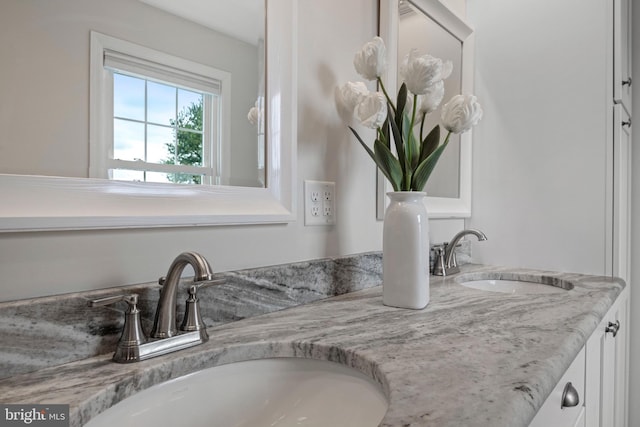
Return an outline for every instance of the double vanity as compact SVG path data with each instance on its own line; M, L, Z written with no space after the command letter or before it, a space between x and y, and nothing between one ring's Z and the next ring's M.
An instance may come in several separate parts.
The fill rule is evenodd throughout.
M210 339L201 345L140 362L121 364L111 361L113 351L13 375L0 380L0 394L4 403L70 403L71 426L114 425L113 417L136 416L136 425L159 414L166 408L187 425L220 425L227 415L230 425L381 426L488 426L591 425L584 420L591 413L613 414L625 402L613 401L611 410L601 404L615 381L607 382L608 373L597 372L599 384L592 384L590 378L603 361L588 354L615 334L600 327L610 327L607 316L629 296L623 281L605 277L463 264L459 273L443 277L431 276L431 301L425 310L398 309L382 305L379 254L365 254L346 260L328 260L289 266L287 273L263 270L263 276L251 283L265 287L264 302L279 292L286 299L298 294L299 304L287 303L264 314L210 326L211 308L227 297L209 300L206 293L224 285L204 289L200 300ZM557 420L571 412L568 422L539 424L542 416ZM572 382L574 391L551 402L559 386L561 393L567 389L566 382ZM238 424L238 414L258 424ZM567 378L570 366L582 379ZM583 394L590 387L602 390L596 400L592 391ZM228 410L226 415L213 411L217 404ZM239 280L241 273L228 273L229 281ZM96 297L95 293L74 298L83 301ZM547 414L547 407L560 412L559 416ZM625 337L624 320L617 339ZM309 282L305 291L295 281ZM578 402L572 401L572 392L578 393ZM209 424L197 424L198 416ZM500 293L491 287L501 285Z

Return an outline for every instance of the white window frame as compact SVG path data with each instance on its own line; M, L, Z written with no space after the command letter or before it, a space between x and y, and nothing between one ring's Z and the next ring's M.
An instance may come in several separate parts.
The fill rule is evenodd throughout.
M221 163L224 141L230 141L231 89L231 74L224 71L100 33L91 31L91 73L95 77L90 96L90 153L89 174L91 178L109 179L109 169L120 169L201 174L211 177L206 184L218 184L221 172L225 169ZM213 93L220 96L220 111L213 111L210 104L203 110L208 112L204 119L204 127L210 129L217 124L219 130L212 141L205 141L205 157L208 153L211 160L200 167L173 165L157 165L150 163L113 159L114 82L113 71L201 92Z

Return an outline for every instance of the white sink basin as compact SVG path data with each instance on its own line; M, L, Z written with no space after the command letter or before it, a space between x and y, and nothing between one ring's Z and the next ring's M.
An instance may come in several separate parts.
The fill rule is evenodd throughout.
M548 284L526 281L502 279L484 279L480 280L473 280L460 282L461 285L471 288L487 291L514 294L543 294L560 293L568 291L565 288Z
M388 403L378 384L359 372L336 363L316 360L295 358L275 358L233 363L206 369L153 386L122 401L91 420L85 427L120 426L153 427L182 425L192 427L206 426L227 427L284 427L295 426L318 427L338 426L345 427L361 427L378 426L388 408Z

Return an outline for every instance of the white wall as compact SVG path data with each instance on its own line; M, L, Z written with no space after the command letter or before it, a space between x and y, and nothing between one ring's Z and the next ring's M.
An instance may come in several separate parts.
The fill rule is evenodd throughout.
M469 224L485 231L489 240L476 248L477 261L485 263L600 274L605 273L605 143L608 108L606 78L606 2L598 0L571 0L559 2L552 0L520 1L487 0L467 3L468 19L476 31L476 93L484 108L485 116L474 130L472 216Z
M298 154L298 212L302 212L302 183L304 179L335 181L337 186L337 225L333 227L305 227L302 217L289 225L191 228L148 230L96 231L0 234L0 301L152 281L165 274L170 263L180 251L197 250L209 259L217 272L377 250L382 248L382 223L376 220L375 165L350 134L334 108L334 88L348 80L355 80L357 76L352 66L353 54L377 32L377 11L375 2L368 0L329 0L321 2L304 0L298 2L299 13ZM440 242L448 239L464 225L462 220L431 221L431 241Z

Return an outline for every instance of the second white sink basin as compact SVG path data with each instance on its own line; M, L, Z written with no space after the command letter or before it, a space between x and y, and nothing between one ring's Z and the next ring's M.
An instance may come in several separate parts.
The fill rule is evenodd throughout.
M459 284L471 288L495 292L515 294L545 294L566 292L566 289L559 287L535 282L514 280L496 279L482 279L462 282Z
M378 384L358 371L336 363L316 360L295 358L275 358L233 363L206 369L156 385L131 396L91 420L85 427L129 426L150 427L182 425L193 427L215 426L220 427L291 427L295 426L320 427L334 426L349 427L371 427L379 425L388 407L388 403Z

